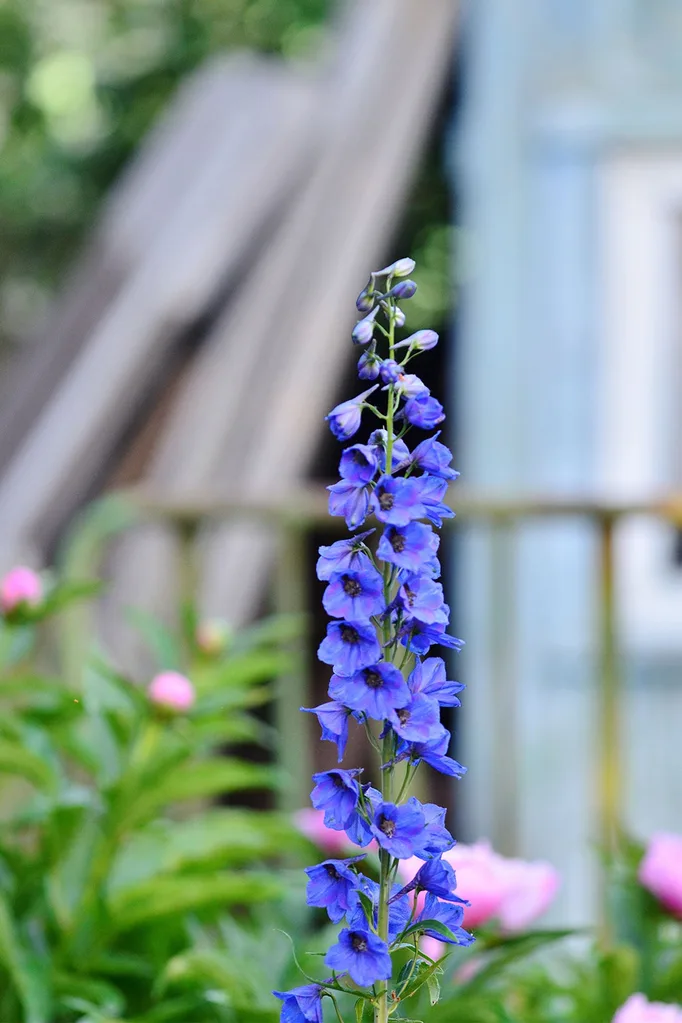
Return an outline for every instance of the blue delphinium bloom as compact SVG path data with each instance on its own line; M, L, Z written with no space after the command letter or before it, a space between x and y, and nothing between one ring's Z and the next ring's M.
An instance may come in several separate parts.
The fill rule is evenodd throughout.
M382 362L380 369L380 375L384 384L396 383L402 374L402 367L393 359L387 359Z
M352 897L354 892L359 888L360 882L358 874L352 869L352 865L363 859L364 855L343 860L329 859L320 864L304 869L309 878L306 893L306 901L309 906L322 908L326 908L331 922L338 923L355 905L357 900Z
M363 353L357 363L358 375L359 379L376 380L379 376L382 359L373 351L368 350Z
M453 456L449 449L437 440L440 435L440 431L432 436L427 438L418 444L411 454L411 463L430 475L447 480L455 480L460 474L449 466Z
M375 475L379 465L376 449L372 445L357 444L346 448L340 459L339 470L342 477L356 486L365 486L371 482Z
M355 622L365 621L374 615L380 615L385 609L383 578L371 564L368 568L358 571L351 571L332 576L323 596L323 606L329 615L342 618Z
M401 859L406 859L416 854L416 848L421 848L425 822L424 813L418 801L413 797L405 805L398 805L388 802L383 802L377 807L372 825L372 831L380 846L392 856Z
M313 780L316 784L311 794L311 801L314 808L325 812L324 822L326 827L336 830L343 830L354 814L359 800L360 788L357 780L360 770L348 770L335 769L313 775Z
M392 526L385 530L379 542L377 553L378 558L414 574L420 574L425 566L429 565L438 547L439 537L425 524L418 522L411 522L404 527Z
M414 855L425 860L439 856L455 847L455 840L444 825L446 813L445 809L434 804L426 803L421 805L421 809L424 816L425 826L415 845Z
M361 786L361 798L358 806L344 828L346 834L350 841L356 845L364 848L374 840L371 825L375 813L382 800L381 792L369 784ZM361 810L363 806L366 810L366 814Z
M334 674L350 676L355 674L360 670L377 662L381 656L381 649L374 627L368 623L356 622L352 623L345 620L331 622L327 627L327 635L318 648L318 657L324 663L333 665Z
M427 927L424 931L426 935L437 939L447 944L455 944L468 946L473 943L475 937L461 927L464 912L462 905L443 901L431 894L427 894L424 906L419 916L418 921L434 920L442 924L450 930L452 937L447 937L437 931Z
M344 517L349 529L355 529L362 525L369 511L372 492L370 487L364 486L359 487L346 480L342 480L326 488L330 492L329 503L329 515Z
M431 657L417 663L408 678L408 683L412 694L420 693L435 698L442 707L457 707L462 703L456 695L466 687L463 683L448 680L444 660L439 657Z
M376 982L390 978L392 970L392 965L387 944L367 928L350 929L345 927L339 934L337 943L329 949L324 961L326 965L338 974L347 973L355 983L362 987L369 987Z
M405 706L391 711L388 718L394 731L401 739L411 742L426 742L440 734L440 710L438 702L432 698L419 693L412 696Z
M419 484L417 480L391 476L384 476L377 482L372 499L372 507L376 516L381 522L397 526L406 526L412 521L425 516L425 509L422 503Z
M375 720L385 720L396 708L406 705L411 699L410 690L400 670L395 666L387 662L381 662L365 668L352 676L348 677L333 675L329 687L329 693L336 700L353 710L365 713L369 717Z
M372 562L366 550L365 541L375 530L368 530L349 539L338 541L329 546L322 546L318 549L319 557L317 563L317 578L322 581L329 580L332 575L350 571L358 571L371 566Z
M379 429L372 432L368 439L368 443L376 453L379 461L379 466L382 473L386 473L386 452L388 436L387 430ZM393 435L392 445L391 472L396 472L401 465L406 468L409 464L410 454L409 449L403 440Z
M329 422L330 428L335 437L340 440L346 440L355 434L361 425L362 407L364 400L377 389L378 385L375 385L354 398L341 403L334 408L325 418Z
M463 645L463 641L455 637L448 635L445 631L446 626L440 623L428 624L421 622L416 619L411 619L404 624L400 631L400 642L414 653L421 655L426 654L432 645L439 645L459 651Z
M323 1014L321 998L323 989L320 985L312 984L295 988L287 992L273 991L273 995L283 1002L281 1014L281 1023L323 1023Z
M433 428L444 420L443 406L427 392L422 392L407 400L403 410L404 416L411 425L428 430Z
M440 623L446 625L450 619L445 605L442 585L435 582L427 576L411 575L403 581L399 593L399 597L406 615L419 621L428 624Z
M339 764L343 758L348 739L348 720L351 714L351 710L342 704L335 701L330 701L313 708L300 708L303 712L315 714L321 727L321 740L334 742L337 746Z
M402 888L399 893L401 896L412 891L425 891L445 900L465 905L470 904L455 894L456 884L456 877L455 872L451 865L440 858L434 858L425 862L410 883Z
M424 507L426 517L439 529L442 525L442 520L446 518L453 518L455 513L442 499L447 489L448 481L436 476L426 475L418 478L420 486L420 498Z
M369 924L372 929L377 930L380 888L379 884L363 875L360 880L360 888L353 893L356 904L347 917L349 927L365 927ZM389 909L388 940L393 941L408 925L410 920L412 908L411 901L398 884L392 884L391 891ZM357 896L357 891L361 891L370 899L373 908L370 921L364 908Z
M395 761L410 760L414 765L422 761L441 773L451 777L461 778L466 772L466 768L455 760L447 755L451 739L450 732L443 727L439 733L426 742L402 742L398 747Z

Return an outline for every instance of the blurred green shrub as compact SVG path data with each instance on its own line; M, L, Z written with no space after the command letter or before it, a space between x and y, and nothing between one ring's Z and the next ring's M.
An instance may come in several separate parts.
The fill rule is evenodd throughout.
M287 668L287 646L302 626L297 616L272 618L231 637L215 629L199 629L192 609L186 607L179 636L139 613L135 619L162 667L173 666L191 679L195 699L183 712L152 701L147 687L122 676L100 652L88 657L79 675L60 671L57 644L45 644L44 631L58 632L72 602L86 600L94 586L70 582L48 588L39 602L7 608L0 624L0 1020L4 1023L101 1023L113 1019L139 1023L277 1019L265 975L289 960L288 943L274 928L289 877L277 864L310 846L280 813L216 804L215 798L277 788L282 783L276 767L243 759L224 748L246 743L269 746L269 727L252 712L271 698L270 681ZM274 947L265 964L260 960L268 942ZM264 1017L252 1014L262 1004Z

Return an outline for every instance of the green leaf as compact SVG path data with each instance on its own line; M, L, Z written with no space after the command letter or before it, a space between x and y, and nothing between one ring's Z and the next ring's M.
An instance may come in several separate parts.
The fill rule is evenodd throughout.
M183 652L179 640L171 630L167 628L151 614L139 608L126 608L126 616L130 622L141 635L155 658L159 669L168 669L181 670L184 661Z
M41 619L62 609L75 602L93 597L102 591L103 583L98 580L64 580L56 585L47 595L43 603L33 612L34 616Z
M440 983L437 976L434 974L427 977L426 982L428 988L430 1004L433 1006L437 1004L440 998Z
M456 941L456 937L449 928L437 920L431 919L416 922L404 931L402 935L403 938L408 937L409 935L423 932L427 930L435 932L445 938Z
M26 779L41 790L52 792L56 790L57 784L57 779L50 766L43 758L32 752L24 746L6 739L0 739L0 773L22 777Z
M364 911L368 921L373 922L374 920L374 904L369 896L360 889L356 893Z
M363 1023L363 1019L366 1002L365 998L359 998L355 1003L355 1011L356 1023Z
M118 892L109 898L108 903L114 931L119 933L167 916L178 916L184 913L208 909L218 912L226 905L248 905L255 901L267 901L276 899L282 895L285 888L283 881L268 873L235 873L225 872L204 877L200 875L184 875L157 878Z
M125 814L126 826L143 821L154 815L163 807L190 799L210 798L232 792L276 787L279 777L276 769L225 757L218 757L187 764L180 770L167 774L152 788L146 789L135 798Z
M0 963L5 967L14 985L25 1014L25 1023L44 1023L51 1018L51 993L46 979L38 961L23 945L19 937L10 907L4 895L0 894Z

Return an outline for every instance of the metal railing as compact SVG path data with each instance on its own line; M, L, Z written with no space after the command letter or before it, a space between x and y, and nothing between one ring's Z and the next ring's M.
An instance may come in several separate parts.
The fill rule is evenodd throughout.
M623 767L620 723L622 683L616 601L617 589L614 536L620 521L635 516L655 517L682 528L682 494L630 503L577 497L513 497L469 493L460 489L450 497L458 518L444 521L448 530L461 523L486 525L492 538L490 592L498 595L490 615L489 636L493 689L490 711L493 757L493 809L500 845L514 852L517 817L516 781L519 757L514 742L517 695L509 663L514 661L514 630L506 627L505 609L513 600L515 581L512 537L518 526L534 520L583 520L590 524L596 534L599 552L594 581L598 618L595 693L597 699L596 748L594 752L595 783L598 796L596 830L604 854L615 848L623 807ZM239 519L260 520L278 532L280 545L274 592L278 610L307 610L304 546L306 532L314 528L347 534L342 518L329 518L326 490L316 486L265 502L225 501L207 495L190 502L161 500L141 490L125 491L125 496L143 516L175 527L182 546L187 588L194 586L192 553L197 533L206 522ZM291 780L290 797L297 806L309 790L310 764L299 707L309 699L307 667L303 640L294 670L280 683L277 710L278 735L288 737L280 746L281 763Z

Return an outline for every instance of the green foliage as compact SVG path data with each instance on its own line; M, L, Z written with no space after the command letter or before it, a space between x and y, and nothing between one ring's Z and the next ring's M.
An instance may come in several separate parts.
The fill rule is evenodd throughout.
M183 671L193 682L197 698L189 711L178 715L151 703L144 685L122 676L98 650L79 660L81 673L64 677L58 662L60 626L68 622L73 603L83 601L98 588L70 580L52 585L39 609L15 612L0 623L0 932L0 1020L4 1023L80 1023L116 1020L132 1023L207 1023L221 1020L274 1021L277 1015L269 992L290 960L274 925L290 885L281 860L308 851L308 844L281 813L215 804L216 797L244 798L256 790L274 797L280 780L276 768L240 758L226 743L249 741L268 745L269 733L251 712L268 699L272 678L288 669L287 642L302 625L295 617L270 619L231 638L222 651L205 655L194 641L195 611L185 608L183 633L175 636L141 615L132 616L161 667ZM269 961L260 961L269 942L274 950Z

